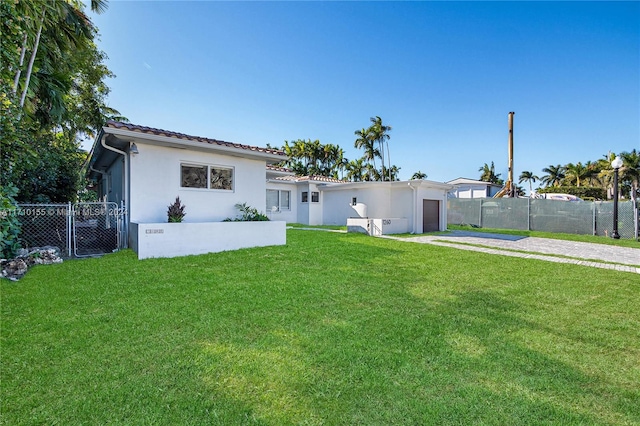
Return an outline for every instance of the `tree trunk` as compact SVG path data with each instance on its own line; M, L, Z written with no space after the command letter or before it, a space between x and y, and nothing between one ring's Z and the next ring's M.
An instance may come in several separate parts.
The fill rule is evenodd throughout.
M33 50L30 59L27 71L25 86L23 90L20 103L20 107L23 107L26 97L28 89L33 66L39 45L40 36L42 31L46 8L43 8L41 19L39 27L34 44Z
M27 32L25 31L24 39L23 40L20 58L19 64L14 80L14 84L12 90L12 94L16 94L23 64L26 51L27 36Z

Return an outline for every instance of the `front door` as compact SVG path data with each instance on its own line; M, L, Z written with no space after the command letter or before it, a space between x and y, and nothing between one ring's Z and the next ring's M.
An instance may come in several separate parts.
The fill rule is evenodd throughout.
M434 232L440 230L440 200L431 200L423 199L423 232Z

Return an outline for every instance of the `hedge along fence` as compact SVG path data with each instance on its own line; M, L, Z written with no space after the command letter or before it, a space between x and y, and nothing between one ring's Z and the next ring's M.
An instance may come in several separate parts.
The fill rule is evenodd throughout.
M553 200L524 198L505 198L497 199L490 198L486 199L448 199L447 218L449 224L466 224L489 228L542 231L549 232L591 235L610 236L613 228L613 202L573 202ZM638 227L639 215L637 205L634 200L619 202L618 230L621 237L630 239L638 238Z

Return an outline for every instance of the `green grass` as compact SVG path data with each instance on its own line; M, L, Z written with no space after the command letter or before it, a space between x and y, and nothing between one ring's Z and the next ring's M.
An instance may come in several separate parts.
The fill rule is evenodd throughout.
M335 230L347 231L347 226L331 225L309 225L298 223L287 223L287 227L296 228L320 229Z
M132 252L125 251L103 257L34 268L19 282L0 281L1 309L0 424L264 425L515 424L640 424L640 283L636 274L479 253L351 234L289 230L287 245L173 259L137 260Z
M612 245L622 247L640 248L640 242L632 239L613 239L609 237L588 235L556 233L537 231L531 231L485 228L478 228L465 225L454 225L448 224L448 230L459 230L479 232L505 234L512 235L530 237L548 238L580 242L585 242Z

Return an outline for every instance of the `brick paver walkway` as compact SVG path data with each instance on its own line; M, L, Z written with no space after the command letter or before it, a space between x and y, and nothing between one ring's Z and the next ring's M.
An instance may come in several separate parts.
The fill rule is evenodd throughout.
M640 249L613 246L600 244L531 237L524 237L501 234L494 234L465 231L453 231L449 234L437 235L419 236L408 238L396 238L390 235L385 237L409 242L426 243L451 247L461 249L516 257L533 258L547 261L576 264L607 269L637 273L640 274Z

